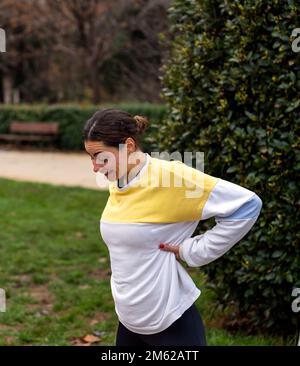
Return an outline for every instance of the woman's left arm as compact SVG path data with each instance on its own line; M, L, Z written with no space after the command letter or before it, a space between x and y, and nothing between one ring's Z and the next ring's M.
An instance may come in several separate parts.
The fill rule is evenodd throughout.
M200 235L186 239L177 247L166 245L163 250L174 252L177 258L183 260L191 267L197 267L205 265L219 258L246 235L254 224L258 217L262 206L262 200L253 192L236 184L220 179L211 192L203 208L201 215L201 221L215 216L216 225L211 229Z

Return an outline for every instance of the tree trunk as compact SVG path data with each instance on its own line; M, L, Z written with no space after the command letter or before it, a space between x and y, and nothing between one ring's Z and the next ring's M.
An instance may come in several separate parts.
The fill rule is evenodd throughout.
M3 90L3 100L4 104L11 104L13 100L13 80L11 75L9 74L4 74L3 77L3 86L2 84Z
M99 76L95 73L95 74L92 80L93 99L93 103L96 104L100 103L100 80Z

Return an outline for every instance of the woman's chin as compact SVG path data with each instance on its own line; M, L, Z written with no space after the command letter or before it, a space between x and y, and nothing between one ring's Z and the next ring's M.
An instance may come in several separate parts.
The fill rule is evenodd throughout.
M110 182L113 182L117 180L116 175L114 173L110 173L107 175L106 173L105 176Z

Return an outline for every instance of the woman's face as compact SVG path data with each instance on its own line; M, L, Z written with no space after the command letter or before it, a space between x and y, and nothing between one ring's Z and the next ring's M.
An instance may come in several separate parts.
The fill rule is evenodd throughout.
M93 172L99 172L105 175L108 180L113 181L123 176L130 168L128 165L128 154L130 154L135 147L134 141L130 138L128 138L125 143L123 147L119 149L115 147L105 145L102 141L85 141L85 148L87 152L90 156L92 161L93 167Z

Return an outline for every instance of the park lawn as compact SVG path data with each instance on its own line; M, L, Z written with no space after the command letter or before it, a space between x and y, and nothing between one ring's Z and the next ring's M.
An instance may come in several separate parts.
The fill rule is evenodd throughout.
M84 344L82 338L89 334L99 338L99 345L114 345L117 321L110 289L110 269L107 249L101 238L99 231L99 220L108 196L108 192L33 183L17 182L0 178L0 287L6 291L7 304L6 312L0 313L0 345L63 345ZM260 335L250 336L243 334L231 334L217 326L209 326L218 323L218 319L222 314L214 309L213 293L206 287L205 278L199 269L188 268L190 273L196 283L202 290L202 294L197 301L197 305L207 326L207 340L209 345L283 345L290 343L280 338L271 338Z

